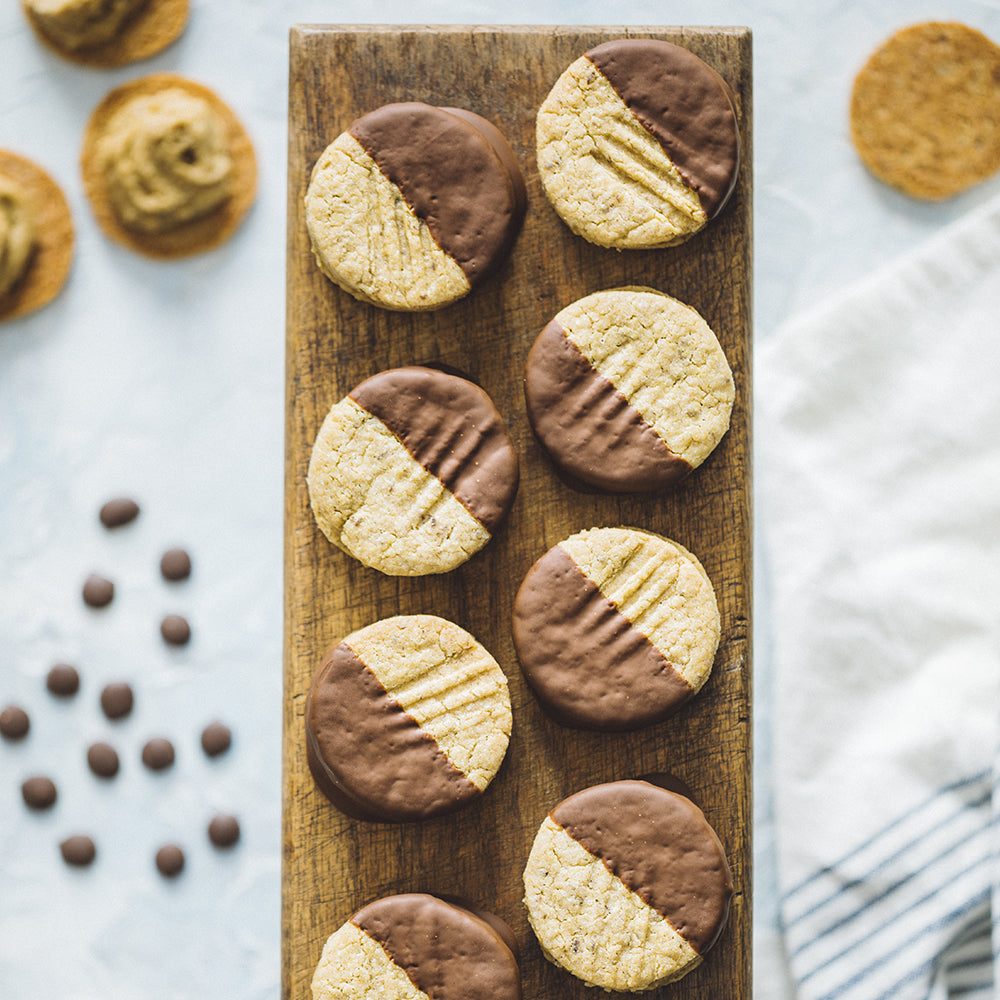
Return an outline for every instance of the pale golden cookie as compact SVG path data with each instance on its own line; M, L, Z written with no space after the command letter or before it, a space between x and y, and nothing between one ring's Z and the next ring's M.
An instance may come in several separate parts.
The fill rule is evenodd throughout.
M538 111L536 125L538 171L546 194L561 219L577 234L598 245L623 249L654 248L679 244L701 229L721 210L735 186L740 160L740 139L732 93L719 74L688 50L659 39L621 39L601 44L576 60L560 77Z
M927 22L908 27L894 34L869 59L854 81L850 110L852 138L861 160L876 177L905 193L920 199L946 199L985 179L1000 167L1000 48L980 32L958 22Z
M9 264L7 239L18 241L25 233L25 222L30 230L30 246L27 255L17 268L17 276L6 292L0 295L0 321L26 315L46 305L61 291L67 279L73 259L74 231L69 207L60 186L37 164L9 151L0 150L0 273ZM13 220L8 216L8 205L4 192L22 206L14 211L27 217L11 231L7 228Z
M125 247L150 257L164 259L183 257L213 249L233 236L256 197L257 161L250 138L229 106L211 90L187 78L165 73L132 80L110 92L92 113L84 137L81 162L85 190L98 222L105 234ZM204 186L218 187L220 171L213 164L220 159L227 163L225 197L211 199L208 212L193 215L184 207L188 200L201 197ZM158 213L149 206L153 199L178 209L177 222L150 225L148 219Z
M171 44L183 33L189 18L189 0L56 0L20 0L28 21L40 40L55 53L69 61L98 68L114 68L150 58Z

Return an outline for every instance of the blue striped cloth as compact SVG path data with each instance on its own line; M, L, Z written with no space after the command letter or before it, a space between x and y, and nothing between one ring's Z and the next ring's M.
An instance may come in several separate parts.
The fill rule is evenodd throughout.
M758 492L769 603L766 669L773 669L773 784L780 913L787 963L800 1000L983 1000L1000 998L1000 572L1000 203L999 199L950 227L910 255L777 331L758 351L755 387Z

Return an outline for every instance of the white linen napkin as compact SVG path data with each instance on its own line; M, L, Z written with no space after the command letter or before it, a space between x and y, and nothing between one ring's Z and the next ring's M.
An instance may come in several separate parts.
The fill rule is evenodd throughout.
M757 511L764 545L760 556L772 611L766 627L774 694L771 708L776 852L784 942L800 1000L983 1000L1000 996L1000 880L998 759L1000 704L1000 198L949 227L910 254L806 315L788 322L759 347L755 364Z

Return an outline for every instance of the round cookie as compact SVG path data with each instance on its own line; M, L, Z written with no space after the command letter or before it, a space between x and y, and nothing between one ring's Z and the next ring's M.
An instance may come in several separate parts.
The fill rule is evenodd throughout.
M525 900L530 924L547 959L588 984L612 991L639 992L675 981L697 967L726 924L733 885L723 846L699 808L685 796L643 780L622 780L594 786L570 796L552 810L537 832L524 872Z
M312 679L305 711L307 756L316 784L339 809L356 818L392 821L419 820L450 812L480 797L503 762L511 731L512 717L506 677L496 661L471 635L453 623L429 614L387 618L351 634L328 653Z
M508 943L509 932L494 916L479 913L429 894L408 893L380 898L359 910L327 940L311 983L313 1000L384 1000L389 997L400 1000L520 1000L522 994L517 960Z
M149 58L173 43L183 33L189 18L189 0L22 0L22 7L35 34L51 50L68 61L97 68L119 67Z
M74 251L74 230L68 204L60 186L37 164L12 152L0 149L0 322L30 314L48 304L62 289L69 275Z
M979 31L957 22L926 22L898 31L873 53L854 81L850 108L851 130L854 145L865 166L880 180L915 198L946 199L985 179L1000 168L1000 48Z
M307 478L311 507L318 526L331 542L367 566L396 577L448 572L465 561L488 541L513 502L518 482L518 458L503 421L486 392L467 380L431 368L413 367L387 370L364 381L330 409L317 436L310 459Z
M256 195L257 169L253 145L240 120L217 94L196 82L174 74L160 73L129 81L110 92L93 111L85 131L81 159L85 191L99 225L108 237L131 250L156 259L180 258L213 249L230 238L242 222Z
M619 39L600 44L576 60L560 77L538 111L536 122L537 161L543 188L556 211L573 232L598 245L622 249L647 249L679 244L701 229L720 212L735 187L740 161L740 136L732 91L719 74L690 51L660 39Z
M527 358L524 388L528 415L536 435L557 464L577 480L613 492L642 492L674 485L707 458L729 427L735 391L732 373L715 333L695 310L671 297L649 288L624 287L593 293L563 309L540 333Z
M554 546L529 569L514 600L513 637L523 674L545 711L559 723L578 728L613 731L634 729L666 718L693 697L709 677L720 636L720 617L712 584L697 558L677 543L647 531L619 526L582 530Z
M526 190L518 164L505 138L488 120L463 109L435 107L418 102L388 104L357 119L321 154L312 172L305 200L306 225L318 267L331 281L361 301L392 310L423 311L441 308L466 295L505 260L519 231L526 207Z

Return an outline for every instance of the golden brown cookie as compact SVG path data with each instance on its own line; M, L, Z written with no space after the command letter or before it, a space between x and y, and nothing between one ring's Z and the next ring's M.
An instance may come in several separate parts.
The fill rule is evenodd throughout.
M29 22L39 39L56 54L73 62L98 68L118 67L149 58L173 43L183 33L189 18L189 0L59 0L22 0L22 6Z
M85 191L104 234L127 248L154 258L176 258L207 251L231 238L255 199L257 170L253 144L238 118L223 100L211 90L184 77L164 73L132 80L110 92L93 112L85 132L81 161Z
M900 30L875 51L855 79L850 106L852 140L864 164L882 181L918 199L946 199L985 179L1000 167L1000 48L979 31L957 22L926 22Z
M74 231L69 207L60 186L37 164L9 151L0 150L0 283L7 287L0 289L0 321L28 314L47 304L60 292L69 274L74 251ZM26 255L8 246L6 241L21 244L24 238L28 238L28 251ZM1 277L7 266L14 268L9 283Z

